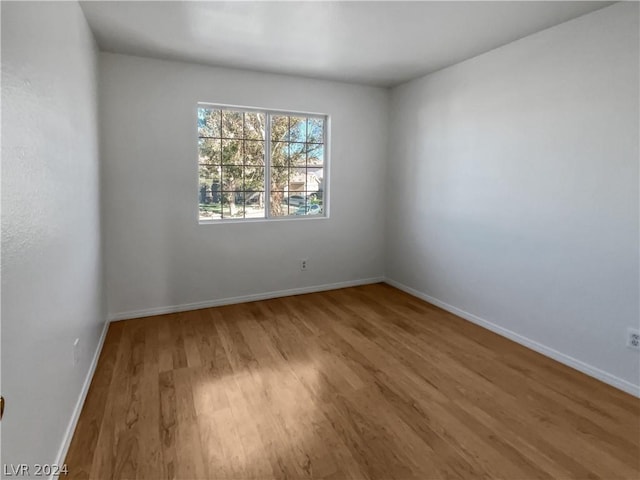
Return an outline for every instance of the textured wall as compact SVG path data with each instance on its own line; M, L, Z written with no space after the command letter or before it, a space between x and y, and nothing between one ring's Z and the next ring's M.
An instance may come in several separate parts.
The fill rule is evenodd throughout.
M2 459L4 463L53 463L71 418L104 324L99 203L99 176L97 122L97 49L79 6L73 2L2 2L2 386L2 394L7 398L7 409L2 424ZM72 345L75 338L80 338L80 361L74 367Z
M191 64L101 53L101 131L104 144L104 181L106 260L109 314L123 316L145 309L189 304L254 294L383 276L384 172L386 157L388 90L378 88L201 66ZM330 218L229 224L199 225L197 218L198 185L196 105L198 101L328 114L330 118ZM298 260L309 258L309 269L301 273Z
M387 275L394 280L609 374L609 380L630 386L640 384L639 353L625 347L627 328L639 324L638 284L639 154L638 3L619 3L536 34L395 89L392 94L391 151L388 169Z

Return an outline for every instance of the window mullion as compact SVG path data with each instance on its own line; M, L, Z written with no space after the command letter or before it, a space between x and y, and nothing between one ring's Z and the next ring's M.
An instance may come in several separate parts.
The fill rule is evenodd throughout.
M265 168L265 184L264 188L265 194L265 218L271 218L271 176L270 172L271 160L271 113L266 113L265 126L265 150L264 154Z

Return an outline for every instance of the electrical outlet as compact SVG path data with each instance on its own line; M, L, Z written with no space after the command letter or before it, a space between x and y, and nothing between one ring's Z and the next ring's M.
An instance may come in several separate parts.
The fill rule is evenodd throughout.
M300 262L300 267L301 271L306 271L308 268L308 259L301 259Z
M627 333L627 347L636 350L640 350L640 330L632 328L628 328Z
M80 353L80 339L76 338L73 343L73 365L75 366L79 363Z

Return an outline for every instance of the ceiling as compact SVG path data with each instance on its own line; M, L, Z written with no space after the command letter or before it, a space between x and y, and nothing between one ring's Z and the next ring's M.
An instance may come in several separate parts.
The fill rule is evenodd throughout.
M392 86L451 65L533 33L608 5L614 2L497 1L399 2L260 2L90 1L80 3L101 49L106 51L268 72L291 74L382 86Z

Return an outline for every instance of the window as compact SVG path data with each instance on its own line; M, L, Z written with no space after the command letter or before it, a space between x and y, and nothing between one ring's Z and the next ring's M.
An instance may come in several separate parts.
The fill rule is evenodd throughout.
M199 205L199 221L204 223L225 220L318 217L326 216L326 146L327 117L323 115L305 114L250 109L203 104L198 104Z

